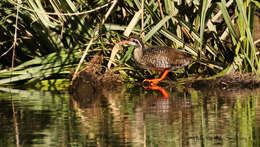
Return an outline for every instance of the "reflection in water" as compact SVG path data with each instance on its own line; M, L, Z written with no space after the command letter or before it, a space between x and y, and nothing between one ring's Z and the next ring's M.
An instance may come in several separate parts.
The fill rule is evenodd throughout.
M162 93L162 97L167 98L169 98L169 95L167 91L163 88L159 86L155 85L151 85L143 88L147 89L156 90L157 90L161 92Z
M260 108L259 99L260 89L251 90L247 89L239 90L227 90L215 89L197 90L183 86L168 87L164 88L169 92L169 99L163 98L160 92L145 89L141 86L127 85L111 87L94 88L87 84L82 84L73 90L70 96L66 93L53 93L47 92L15 90L10 92L4 92L0 93L0 146L5 146L9 144L15 147L16 139L15 135L18 133L19 144L23 146L260 146ZM16 120L18 125L16 132L12 109L12 101L16 115ZM5 89L0 89L2 91L9 91ZM12 100L9 98L12 92Z
M259 90L221 90L214 89L210 90L200 91L190 88L180 86L167 89L170 93L169 99L162 98L159 92L153 91L147 91L140 87L118 87L113 89L104 87L96 92L85 90L92 89L88 84L85 88L80 86L79 91L75 88L71 99L75 109L81 111L78 115L82 117L82 125L88 126L83 132L91 133L91 139L87 138L86 143L91 140L91 144L106 146L111 144L114 145L153 146L228 146L259 146L259 130L260 126L256 123L258 117L257 101L259 98ZM84 91L84 95L81 96L81 91Z
M42 92L30 90L25 91L23 90L13 90L2 88L0 88L1 91L0 96L0 135L0 146L8 146L6 145L15 146L27 146L31 145L42 146L52 146L53 142L50 140L57 140L61 141L60 137L65 137L68 130L64 127L67 122L64 116L67 113L63 113L63 109L67 109L68 105L68 97L64 94L52 93L46 92ZM15 115L12 115L14 111Z

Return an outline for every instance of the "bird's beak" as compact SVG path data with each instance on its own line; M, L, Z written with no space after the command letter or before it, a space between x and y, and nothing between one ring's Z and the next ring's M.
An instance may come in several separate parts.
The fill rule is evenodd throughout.
M129 41L127 40L125 40L117 43L118 45L122 45L129 44Z

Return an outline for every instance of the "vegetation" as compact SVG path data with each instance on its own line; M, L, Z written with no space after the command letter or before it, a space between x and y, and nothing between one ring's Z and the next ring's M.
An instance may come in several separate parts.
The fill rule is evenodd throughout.
M87 1L75 0L74 1L68 0L60 1L56 0L46 1L30 0L26 1L2 0L0 3L0 36L1 56L0 61L1 65L0 78L0 84L5 85L41 85L40 82L48 82L52 84L59 83L63 83L60 79L67 81L69 73L85 66L80 64L88 61L97 53L104 56L103 71L107 71L107 65L109 61L112 49L116 42L131 34L139 35L143 37L143 41L147 44L169 45L178 48L184 49L190 54L199 60L212 63L213 67L209 68L200 64L194 64L187 69L191 73L210 75L223 75L234 71L259 73L260 69L259 52L256 50L253 36L254 28L254 16L259 13L260 3L255 0L223 0L216 2L210 1L198 1L156 0L147 1L141 0L116 0L112 1L98 0ZM139 70L131 59L131 55L132 47L128 51L116 53L116 58L110 61L113 65L113 70L121 73L126 79L135 80L143 76L147 76L151 74L150 72Z

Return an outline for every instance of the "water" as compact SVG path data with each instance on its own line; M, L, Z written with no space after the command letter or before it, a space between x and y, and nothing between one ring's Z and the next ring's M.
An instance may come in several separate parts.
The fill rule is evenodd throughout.
M260 106L259 101L260 89L239 89L235 90L229 89L196 89L179 86L175 87L169 87L165 89L169 94L169 98L164 98L159 90L148 90L138 86L126 85L118 87L106 88L96 91L85 85L76 90L70 95L67 91L53 92L30 90L19 90L0 88L0 146L65 146L138 146L172 146L247 146L260 146Z

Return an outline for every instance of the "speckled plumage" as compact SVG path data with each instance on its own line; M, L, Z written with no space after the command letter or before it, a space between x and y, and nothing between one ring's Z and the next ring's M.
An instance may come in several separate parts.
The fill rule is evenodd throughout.
M148 69L162 71L166 69L175 70L181 68L190 64L194 61L192 57L181 51L167 46L153 46L146 48L145 49L140 39L135 38L129 40L138 42L135 45L136 47L134 51L134 58L137 63L143 68ZM138 40L139 42L136 41Z

